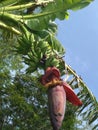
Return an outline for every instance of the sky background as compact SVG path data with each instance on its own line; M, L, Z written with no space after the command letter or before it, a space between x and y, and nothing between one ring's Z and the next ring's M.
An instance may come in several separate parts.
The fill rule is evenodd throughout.
M58 32L57 36L60 42L62 43L66 50L65 58L68 65L69 65L76 71L78 75L82 77L83 80L89 88L93 93L97 99L98 101L98 0L93 1L90 5L83 9L75 12L71 11L70 10L70 15L69 20L59 21L58 19L56 22L58 26Z

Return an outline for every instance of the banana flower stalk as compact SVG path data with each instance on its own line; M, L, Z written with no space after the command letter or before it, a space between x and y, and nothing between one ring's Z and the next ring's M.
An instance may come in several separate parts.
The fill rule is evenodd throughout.
M73 104L73 105L77 106L81 106L82 104L82 103L75 93L74 92L72 88L64 81L60 79L60 73L59 69L58 69L55 67L48 67L45 72L45 73L41 78L41 82L47 89L48 87L48 96L49 112L50 118L53 129L54 130L59 130L62 124L62 122L64 118L65 111L66 105L66 100L67 100Z

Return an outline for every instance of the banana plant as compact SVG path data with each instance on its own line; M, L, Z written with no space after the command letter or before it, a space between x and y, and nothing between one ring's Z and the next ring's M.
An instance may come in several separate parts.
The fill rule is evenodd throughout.
M48 33L44 31L43 34L41 31L41 35L39 32L39 37L37 40L37 42L35 42L34 37L34 35L30 35L28 38L24 36L21 40L20 38L19 44L16 48L16 51L21 54L23 55L24 62L28 65L27 72L28 73L38 72L39 71L41 75L41 71L42 73L42 75L39 81L46 89L47 87L48 95L49 109L50 117L53 128L58 130L61 126L64 117L65 109L66 103L66 99L76 106L80 106L75 112L80 115L83 116L84 120L85 118L89 124L95 123L94 128L94 129L98 127L97 123L96 123L98 111L98 103L96 99L92 93L83 81L70 66L67 65L63 59L63 58L65 51L61 44L57 40L53 35L52 37L48 31ZM67 80L67 81L62 78L64 75L69 77ZM72 91L77 89L78 91L78 93L76 94ZM22 48L26 48L24 52ZM58 104L62 104L60 105L60 109ZM28 50L26 49L27 47L28 49ZM88 111L86 110L87 108L88 110ZM47 38L47 43L46 41ZM27 46L28 44L28 48Z
M76 105L82 105L79 109L77 109L76 113L83 115L84 119L87 119L89 124L93 123L94 122L95 124L93 129L96 129L98 126L96 122L98 113L98 103L96 99L80 77L79 77L71 67L67 65L63 58L65 54L65 50L61 44L56 38L57 26L54 22L56 18L63 20L67 17L68 17L68 10L75 10L75 11L83 8L90 4L93 0L45 0L47 1L42 0L34 1L36 0L31 1L23 0L4 0L0 2L0 27L5 30L8 30L16 35L18 35L17 41L17 45L14 45L14 51L18 54L22 55L23 61L28 65L27 72L28 73L40 72L42 74L41 78L40 83L47 88L48 88L48 95L49 101L50 115L51 121L54 129L59 129L61 126L65 111L66 99ZM64 75L68 75L69 79L65 82L63 78ZM78 89L77 97L73 91L72 88L75 89L73 90ZM60 109L59 107L59 101L61 105ZM56 97L60 94L60 98ZM57 107L60 111L60 114L57 109ZM62 102L59 100L63 98ZM88 106L88 112L86 109ZM52 96L55 95L54 97ZM56 100L57 102L54 101ZM83 105L82 104L83 101Z

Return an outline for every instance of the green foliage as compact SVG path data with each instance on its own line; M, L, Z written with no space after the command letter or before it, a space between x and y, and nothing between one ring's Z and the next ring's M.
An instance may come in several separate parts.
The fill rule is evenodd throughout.
M36 130L40 129L40 127L46 127L45 125L41 126L43 121L46 120L50 120L48 118L47 110L46 99L45 93L43 91L43 96L41 89L36 87L33 82L32 77L28 76L30 75L21 76L17 75L14 80L13 83L15 84L6 84L6 88L1 90L3 90L3 92L0 96L2 100L2 110L1 108L2 117L0 117L0 120L2 120L1 124L0 129L6 129L4 130L11 129L17 130L17 129L21 130L26 130L34 128ZM39 118L41 117L45 117L43 119ZM35 127L38 126L38 128ZM43 115L45 114L46 116ZM41 96L41 100L40 98ZM46 121L48 122L50 121Z
M38 82L38 80L36 76L33 77L33 76L26 74L22 74L20 75L16 75L14 78L12 83L7 83L5 86L5 88L2 88L2 92L0 96L0 97L2 100L2 105L0 113L3 115L0 118L1 121L0 128L2 130L12 129L17 130L28 130L33 128L35 130L39 130L43 129L52 130L52 129L49 118L47 101L48 101L46 93L46 89L43 88ZM62 129L67 128L69 129L67 130L71 130L71 128L74 128L74 122L75 118L74 109L75 109L73 106L73 113L72 115L70 104L68 107L67 105L66 115L64 121L64 125L63 123ZM70 127L69 120L72 124Z
M65 19L66 15L68 18L68 15L67 10L71 9L72 10L77 10L82 8L88 5L92 0L69 0L71 1L65 0L60 0L52 1L54 0L40 1L36 2L34 1L30 2L25 0L23 1L22 2L24 3L21 3L21 0L16 0L18 1L12 0L10 0L6 1L6 0L0 3L1 8L0 11L0 25L2 28L6 28L11 31L12 31L17 34L21 35L21 31L23 32L22 28L22 24L24 23L30 27L31 29L36 30L38 28L40 30L47 28L48 24L50 20L53 21L57 18L59 18L61 20ZM35 11L36 8L38 10L39 7L40 11ZM32 10L29 12L33 14L28 14L29 13L28 10ZM9 25L9 22L13 24ZM27 15L26 13L24 12L27 12ZM10 11L12 12L7 12ZM17 27L18 24L18 29ZM6 18L6 22L5 20ZM10 5L12 6L9 6Z

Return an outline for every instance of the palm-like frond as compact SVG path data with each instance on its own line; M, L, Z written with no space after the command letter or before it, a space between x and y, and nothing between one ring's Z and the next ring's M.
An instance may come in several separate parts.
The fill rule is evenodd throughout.
M81 78L82 77L79 77L76 73L71 67L66 64L65 65L65 66L67 70L67 75L69 75L69 79L71 80L68 80L68 82L72 87L75 91L75 89L78 91L77 94L79 97L83 102L83 104L81 108L79 109L78 110L78 114L81 114L83 116L84 120L85 120L89 123L88 124L94 123L94 125L93 130L97 129L98 125L98 102L93 94L89 89L86 84L85 84Z

